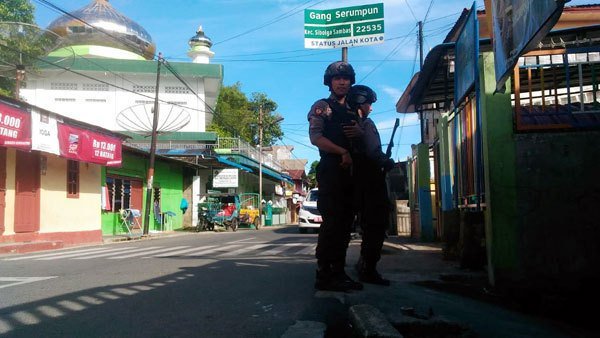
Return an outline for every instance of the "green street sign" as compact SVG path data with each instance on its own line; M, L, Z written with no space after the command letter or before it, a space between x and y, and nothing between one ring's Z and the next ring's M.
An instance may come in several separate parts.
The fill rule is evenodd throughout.
M366 5L326 10L313 10L309 9L305 10L305 24L313 24L326 25L378 19L383 19L383 3L376 4Z
M305 10L305 48L336 48L383 43L384 39L384 16L383 3L357 6L326 10Z

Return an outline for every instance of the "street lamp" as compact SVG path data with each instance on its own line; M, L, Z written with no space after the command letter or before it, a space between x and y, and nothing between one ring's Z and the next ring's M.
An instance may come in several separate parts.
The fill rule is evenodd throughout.
M263 226L262 214L263 208L262 204L263 198L262 194L263 188L262 190L263 185L262 174L262 150L263 128L262 114L263 116L262 104L259 108L259 119L258 123L259 131L259 141L258 145L259 153L259 213L260 225ZM282 117L278 117L272 124L279 123L285 119Z

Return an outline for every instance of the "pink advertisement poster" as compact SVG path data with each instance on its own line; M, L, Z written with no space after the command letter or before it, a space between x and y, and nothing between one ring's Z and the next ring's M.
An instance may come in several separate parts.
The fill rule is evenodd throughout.
M61 156L81 161L99 164L111 167L120 167L122 163L121 143L120 139L97 133L62 123L59 123L58 128L60 151Z

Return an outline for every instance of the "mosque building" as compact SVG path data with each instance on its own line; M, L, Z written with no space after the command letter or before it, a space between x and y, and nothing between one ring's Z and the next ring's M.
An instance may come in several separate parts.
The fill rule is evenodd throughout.
M61 37L61 44L47 56L46 61L37 65L38 69L29 75L20 92L22 100L52 111L59 111L65 116L115 131L126 132L149 133L152 118L148 119L152 114L157 81L156 46L148 32L138 24L118 11L106 0L94 0L81 9L57 18L46 28ZM210 49L212 43L200 27L196 33L189 41L190 48L188 54L193 62L168 62L168 66L162 65L158 91L160 117L158 132L170 132L173 137L190 139L201 138L212 118L212 114L223 79L223 65L210 64L210 59L214 54ZM186 84L179 80L178 75Z

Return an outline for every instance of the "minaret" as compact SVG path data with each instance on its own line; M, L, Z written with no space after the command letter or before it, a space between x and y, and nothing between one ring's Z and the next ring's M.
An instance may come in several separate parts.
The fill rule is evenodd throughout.
M210 58L214 57L214 52L211 51L210 48L212 46L212 42L209 38L205 36L202 26L199 26L195 36L192 37L189 42L190 48L187 54L192 59L193 63L197 63L208 64Z

